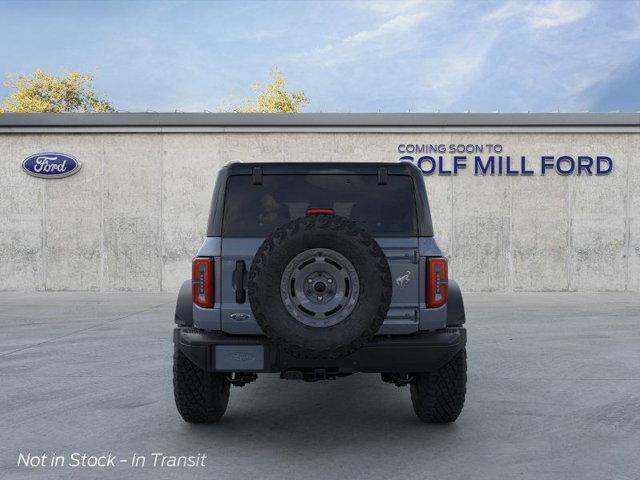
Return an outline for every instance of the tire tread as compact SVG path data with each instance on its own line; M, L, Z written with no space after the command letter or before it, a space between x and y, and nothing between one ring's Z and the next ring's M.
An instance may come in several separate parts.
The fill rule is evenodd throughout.
M228 405L230 385L224 374L207 372L199 368L188 359L179 349L175 348L174 352L173 373L174 399L179 413L186 422L193 423L215 423L224 415Z
M464 404L466 392L467 372L466 350L464 347L447 363L435 372L417 373L410 387L412 404L416 415L423 421L427 423L447 423L454 422L461 412Z

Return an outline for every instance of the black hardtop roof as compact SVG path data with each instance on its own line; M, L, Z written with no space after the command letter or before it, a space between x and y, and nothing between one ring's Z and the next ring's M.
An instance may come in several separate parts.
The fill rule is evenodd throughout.
M258 173L258 180L261 175L329 174L334 175L346 174L357 175L380 175L379 169L386 169L386 175L410 175L413 180L415 193L419 236L433 236L433 229L426 190L421 170L413 164L408 162L245 162L234 162L226 165L219 171L213 193L207 230L207 235L211 237L222 236L222 211L224 204L227 179L234 175L253 175ZM254 171L259 168L259 172Z
M224 166L220 171L224 170L227 175L235 175L252 174L254 167L262 168L262 174L377 174L379 168L386 168L389 174L405 174L422 176L421 172L414 164L407 162L233 162Z

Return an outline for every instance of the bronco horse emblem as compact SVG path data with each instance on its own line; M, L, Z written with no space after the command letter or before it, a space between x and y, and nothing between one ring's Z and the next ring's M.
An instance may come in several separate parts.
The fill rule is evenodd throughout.
M406 271L406 273L396 278L396 283L399 287L403 288L407 286L409 284L411 272L410 271Z

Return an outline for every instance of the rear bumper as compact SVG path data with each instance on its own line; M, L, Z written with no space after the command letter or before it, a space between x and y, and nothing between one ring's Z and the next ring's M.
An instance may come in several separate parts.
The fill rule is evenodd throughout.
M321 369L349 372L403 373L434 371L445 364L466 345L466 329L461 327L449 328L432 332L426 332L405 336L379 336L352 354L338 359L322 360L295 358L273 346L265 336L239 336L178 326L174 331L174 344L195 364L200 368L207 371L264 372L281 372L289 370L308 370Z

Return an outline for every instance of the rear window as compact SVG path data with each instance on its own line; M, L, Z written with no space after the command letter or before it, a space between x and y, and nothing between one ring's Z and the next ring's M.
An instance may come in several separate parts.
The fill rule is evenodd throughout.
M373 236L417 236L416 208L413 181L408 175L389 175L387 185L378 185L377 175L263 175L261 185L252 185L252 176L242 175L230 176L227 182L222 230L224 236L264 237L281 225L304 215L308 208L332 208L336 214L358 222Z

